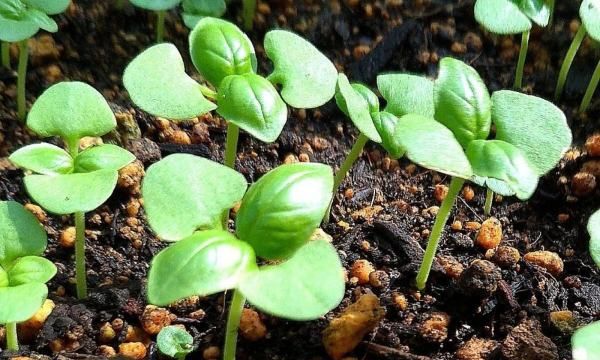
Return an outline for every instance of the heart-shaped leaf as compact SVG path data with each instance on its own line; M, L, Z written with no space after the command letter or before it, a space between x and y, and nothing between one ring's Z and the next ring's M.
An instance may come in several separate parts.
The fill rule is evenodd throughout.
M587 225L587 229L590 235L590 239L589 250L592 258L598 267L600 267L600 209L591 216L589 220Z
M186 355L194 350L194 338L184 329L178 326L173 325L162 328L157 336L157 345L161 353L167 356L177 359L184 359Z
M596 321L578 329L573 335L571 339L573 360L594 360L600 352L600 343L598 340L598 335L600 332L600 321Z
M544 27L548 25L552 12L552 7L548 0L521 0L520 7L521 11L526 15L534 22L538 25Z
M337 306L343 298L345 288L344 271L334 246L325 241L319 240L309 242L300 248L289 260L277 265L262 267L256 271L249 273L240 283L240 289L250 303L262 311L275 316L293 320L303 321L316 319L325 314Z
M176 120L187 119L206 113L215 109L216 105L209 101L202 95L199 84L185 73L185 68L183 60L178 50L173 44L163 43L151 47L140 54L127 66L124 73L123 82L133 102L142 109L150 114Z
M193 29L202 18L207 17L212 17L219 18L226 12L226 4L224 0L183 0L182 4L183 10L182 16L185 24L188 28Z
M505 141L519 148L525 155L537 174L541 176L555 167L571 144L572 135L564 114L559 108L544 99L507 90L493 92L492 99L492 116L496 129L496 139Z
M149 10L157 11L168 10L173 8L179 4L182 0L130 0L132 4L138 7Z
M53 15L61 13L65 11L68 7L70 3L70 0L23 0L23 2L30 6L35 8L49 15Z
M491 32L497 34L518 34L530 30L532 26L531 20L523 13L516 2L512 0L477 0L475 4L475 17L478 23Z
M56 266L50 261L42 257L36 256L26 256L18 259L12 264L8 271L8 277L10 282L10 286L16 286L29 283L45 283L54 277L57 271Z
M42 306L47 296L48 290L46 285L41 283L30 283L22 285L0 288L0 313L0 324L15 323L26 321L36 313Z
M40 143L23 147L11 154L9 158L11 162L20 167L36 173L48 175L62 174L66 174L73 171L73 159L65 150L54 145L46 143Z
M583 0L579 10L579 13L586 30L590 37L592 37L596 41L600 41L600 0Z
M329 166L313 163L299 163L282 165L270 171L251 186L244 198L236 217L236 230L239 238L249 243L254 249L257 256L271 260L288 258L301 246L308 241L311 235L319 225L332 198L333 178L332 170Z
M248 37L238 27L231 23L220 19L207 17L200 20L189 36L190 52L193 64L203 77L215 87L220 88L222 79L231 75L239 75L256 72L257 61L254 48Z
M379 143L381 142L381 138L374 125L371 116L371 109L375 107L368 102L366 98L350 84L346 76L341 72L338 77L338 81L336 99L339 108L343 111L345 111L359 131L373 141Z
M377 76L377 86L383 97L387 102L385 111L393 114L399 117L411 113L418 114L432 118L435 112L433 94L433 81L425 77L406 74L385 74Z
M376 94L372 91L366 86L362 84L358 83L352 83L351 86L355 93L359 94L366 102L368 106L368 110L370 114L377 112L379 112L379 100ZM347 104L345 99L339 91L336 91L335 97L336 103L338 107L346 116L350 117ZM348 81L344 74L339 74L344 76L346 82ZM338 80L339 82L339 75Z
M0 17L0 40L8 42L18 42L29 38L36 34L39 30L39 26L35 23L28 20L24 20L22 19L16 20Z
M87 173L74 173L63 175L30 175L25 177L24 181L27 191L33 200L51 213L60 214L71 214L77 212L87 212L95 209L107 200L110 196L115 188L118 176L117 171L111 170L101 170Z
M75 160L74 164L76 172L90 172L98 170L118 170L135 160L135 156L128 151L118 146L111 144L105 144L97 146L91 147L78 154Z
M399 118L392 114L387 112L379 112L371 114L375 126L382 139L381 144L393 159L398 159L405 155L405 150L400 143L396 134L398 130L397 127L399 123Z
M166 248L154 257L148 277L148 299L150 303L161 306L167 305L178 300L194 295L204 296L219 292L236 287L244 274L257 268L253 249L248 244L237 239L228 232L220 230L209 230L196 233Z
M222 212L230 208L243 197L247 187L247 182L241 174L221 164L202 158L187 154L173 154L156 163L149 167L142 184L142 192L144 200L144 206L150 226L161 239L169 241L176 241L190 236L195 230L219 227Z
M222 117L238 126L260 140L266 142L274 142L280 134L287 120L287 107L272 84L261 76L251 73L241 75L231 75L222 80L218 93L217 111Z
M21 257L32 255L41 255L44 251L47 245L47 235L35 216L21 205L13 201L1 201L0 206L0 266L6 269L15 260Z
M439 75L434 85L435 119L443 124L452 131L463 148L467 148L470 141L477 139L486 139L489 133L491 124L491 102L488 90L477 72L462 61L446 57L441 60Z
M282 86L281 94L286 103L295 108L315 108L321 106L330 100L335 95L337 79L337 70L331 61L309 42L294 33L282 30L272 30L267 33L264 40L264 46L266 54L274 62L274 72L269 76L269 80Z

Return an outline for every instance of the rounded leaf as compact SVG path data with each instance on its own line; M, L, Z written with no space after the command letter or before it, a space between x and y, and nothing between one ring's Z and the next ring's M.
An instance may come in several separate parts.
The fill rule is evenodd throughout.
M411 113L419 114L428 117L433 117L435 112L433 94L433 81L423 76L418 76L407 74L385 74L377 76L377 86L383 97L387 102L385 111L393 114L399 117Z
M147 218L150 226L161 239L169 241L176 241L189 236L196 230L209 228L220 227L221 216L224 210L230 209L237 202L242 199L247 187L247 182L241 174L230 168L215 162L199 157L187 154L173 154L150 166L142 183L142 191Z
M366 101L368 105L368 109L369 113L379 112L379 100L376 94L366 86L362 84L358 83L352 83L351 86L354 91L358 94ZM344 98L338 90L335 95L335 100L338 107L346 116L349 116L348 107Z
M295 108L315 108L321 106L330 100L335 95L337 79L337 70L331 61L309 42L301 37L291 32L282 30L272 30L267 33L264 40L264 46L267 56L274 62L274 72L268 77L273 83L282 85L281 94L286 103Z
M192 30L200 20L205 17L214 17L219 18L226 12L226 4L224 0L183 0L182 5L183 11L182 15L185 25Z
M270 260L283 259L290 257L297 249L307 242L314 231L319 225L332 198L333 178L332 170L329 166L313 163L299 163L282 165L270 171L253 184L245 195L240 208L236 216L236 230L239 238L249 243L254 249L257 256Z
M266 142L274 142L280 134L287 120L287 107L272 84L261 76L251 73L241 75L231 75L222 80L218 93L217 111L222 117L238 126L260 140Z
M130 0L132 4L138 7L149 10L156 11L168 10L173 8L177 6L182 0Z
M579 10L579 13L586 30L590 37L591 37L596 41L600 41L600 0L583 0Z
M167 326L162 328L158 334L156 342L160 352L167 356L178 359L183 357L187 354L194 350L193 337L184 329L178 326Z
M30 6L35 8L49 15L53 15L61 13L65 11L68 7L70 3L70 0L23 0L23 2Z
M16 165L20 167L31 171L35 173L49 175L62 174L66 174L73 171L73 159L64 149L47 143L39 143L22 147L10 155L9 160Z
M178 50L173 44L164 43L150 47L137 56L126 68L123 77L123 82L133 102L142 109L150 114L176 120L187 119L206 113L215 109L216 105L209 101L202 95L199 84L185 73L185 68L183 60Z
M0 40L8 42L18 42L29 38L36 34L39 30L39 26L35 23L30 20L21 19L17 20L0 17Z
M118 170L135 160L135 156L128 151L116 145L110 144L104 144L88 148L78 154L74 161L75 171L81 173L86 172L90 172L98 170Z
M405 154L405 150L402 146L396 134L398 130L399 118L392 114L387 112L379 112L371 114L375 126L382 139L381 144L393 159L399 159Z
M600 343L598 340L598 335L600 332L600 320L587 325L575 331L571 339L573 360L594 360L600 352Z
M42 283L29 283L23 285L0 288L0 313L0 324L15 323L19 323L27 320L33 316L42 306L47 296L48 290L46 285Z
M522 33L531 29L532 25L531 21L520 9L516 1L508 0L476 0L474 11L477 22L483 26L487 30L496 34L515 34Z
M148 301L155 305L163 306L193 295L205 296L236 287L239 283L240 278L249 271L253 271L257 267L253 249L248 244L237 239L228 232L220 230L209 230L196 233L172 245L158 253L153 259L148 277Z
M590 239L589 250L592 258L598 267L600 267L600 209L591 216L589 220L587 225L587 229L590 235Z
M57 271L56 266L50 261L42 257L36 256L26 256L18 259L12 264L8 271L8 275L10 286L16 286L29 283L45 283L54 277Z
M32 255L41 255L47 247L47 236L43 228L35 216L18 203L13 201L1 201L0 206L0 266L7 268L15 260L21 257Z
M341 72L338 77L336 100L338 107L348 115L354 124L359 130L363 134L373 141L379 143L381 142L381 138L374 125L371 116L371 109L372 107L368 101L363 95L363 91L357 91L349 82L346 76Z
M27 21L31 22L35 24L40 28L45 30L49 32L54 32L58 31L58 26L55 21L43 12L34 8L30 8L23 14L22 21Z

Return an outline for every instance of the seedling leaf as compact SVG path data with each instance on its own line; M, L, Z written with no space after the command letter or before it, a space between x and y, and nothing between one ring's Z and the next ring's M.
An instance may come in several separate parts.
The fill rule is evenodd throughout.
M24 0L22 1L30 6L42 11L49 15L53 15L61 13L65 11L68 7L70 3L70 0Z
M47 296L48 290L46 285L41 283L30 283L12 287L4 287L0 288L0 313L0 323L4 324L11 323L18 323L27 320L37 312L43 304Z
M55 21L43 12L34 8L30 8L23 14L22 21L27 21L36 24L40 28L45 30L49 32L55 32L58 30L58 26Z
M5 270L4 271L0 265L0 288L5 287L7 287L9 284L8 274L7 274Z
M192 30L200 20L205 17L213 17L220 18L226 11L226 4L224 0L183 0L182 6L183 8L183 18L185 25Z
M475 19L487 30L496 34L518 34L530 30L532 26L530 19L523 13L515 1L507 0L477 0L475 4Z
M32 213L28 211L20 204L12 201L1 201L0 206L0 245L0 266L7 268L15 260L21 257L29 255L41 255L44 251L47 245L47 239L45 231Z
M590 243L589 247L590 253L594 261L599 268L600 266L600 209L591 216L588 222L587 229L590 235Z
M600 41L600 0L583 0L579 10L580 16L587 32L595 41Z
M487 187L495 193L504 196L514 196L515 192L507 183L501 180L489 177L485 177L474 175L471 179L472 182L483 187Z
M104 144L89 148L78 154L74 161L75 171L81 173L86 172L90 172L98 170L114 170L116 171L135 160L135 156L128 151L116 145L110 144Z
M345 109L348 115L358 130L371 140L378 143L382 140L373 123L371 116L371 109L372 107L359 91L355 90L343 73L338 74L338 81L336 99L338 106L342 111Z
M548 0L521 0L520 8L522 12L530 18L534 22L539 26L544 27L548 25L551 16L552 10Z
M193 337L186 331L178 326L166 326L161 330L157 336L157 344L160 352L167 356L178 359L183 359L185 355L193 351L194 350Z
M383 97L387 102L385 111L400 117L410 113L419 114L431 118L434 116L435 111L434 107L433 90L434 82L425 77L406 74L386 74L377 76L377 86Z
M166 10L171 9L178 5L182 0L130 0L132 4L138 7L149 10L158 11Z
M18 42L29 38L38 32L39 26L33 22L29 21L19 20L14 20L6 18L0 17L0 40L8 42Z
M379 112L371 114L375 126L382 139L381 144L393 159L398 159L404 156L406 150L401 145L397 136L396 135L398 131L399 118L392 114L387 112Z
M50 261L42 257L36 256L26 256L18 259L12 264L8 271L8 277L10 281L10 286L16 286L29 283L45 283L55 276L57 270L56 266Z
M69 173L73 171L73 160L69 154L62 148L46 143L40 143L23 147L11 154L9 158L11 162L18 166L39 174L52 175Z
M351 86L355 93L359 94L366 102L368 106L368 112L372 114L379 111L379 100L376 94L372 91L366 86L362 84L358 83L352 83ZM338 107L346 116L350 117L347 106L346 101L340 92L336 91L335 97L336 103ZM338 77L338 83L339 81L339 75ZM339 83L338 88L339 90ZM346 80L347 83L347 77Z
M595 359L600 352L600 343L598 340L598 335L600 332L600 321L596 321L577 330L573 335L571 339L573 360L590 360Z

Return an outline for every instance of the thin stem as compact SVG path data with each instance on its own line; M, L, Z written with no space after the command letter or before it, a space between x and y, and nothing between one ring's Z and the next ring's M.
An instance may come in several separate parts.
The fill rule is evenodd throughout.
M244 27L246 31L252 30L253 27L253 23L256 9L256 0L243 0L243 17Z
M242 312L244 308L245 300L246 300L243 294L239 290L234 290L229 312L226 328L226 335L225 340L223 360L235 360L238 332Z
M217 92L204 85L200 85L200 88L201 92L203 95L211 100L216 100L218 95Z
M13 351L18 351L19 349L18 339L17 332L17 324L15 323L8 323L6 326L6 341L7 349Z
M76 279L77 295L78 299L83 299L87 298L86 264L85 253L85 216L83 212L76 212L74 215L75 219L76 235L75 251L76 271Z
M431 232L429 237L428 242L423 258L422 263L416 278L416 282L418 290L423 290L425 287L439 243L443 229L448 219L456 198L458 195L465 181L463 178L454 177L450 183L449 190L439 209Z
M160 10L162 11L157 11L157 15L156 36L156 42L158 43L162 43L164 38L165 24L166 10Z
M25 121L26 109L26 103L25 88L26 76L28 57L28 53L27 40L23 40L18 43L19 51L18 75L17 84L17 101L18 115L19 119Z
M521 44L517 66L515 75L514 88L519 90L522 86L523 71L527 53L528 49L528 45L530 33L530 31L526 31L522 33Z
M486 197L484 207L484 214L488 217L491 213L492 202L494 195L494 193L491 189L487 188L486 191Z
M590 82L587 88L579 108L579 111L582 112L586 111L589 105L600 80L600 60L595 69Z
M562 94L570 68L577 53L587 32L586 31L585 27L581 24L570 46L562 64L560 70L558 80L555 91L554 97L556 102L559 100Z
M10 68L11 64L10 63L10 43L2 40L1 51L2 65L7 68Z
M239 127L231 122L228 122L227 130L226 145L225 149L224 164L231 168L235 168L235 162L237 153L237 149L239 134Z
M556 0L547 0L550 13L550 17L547 26L551 26L554 20L555 1Z

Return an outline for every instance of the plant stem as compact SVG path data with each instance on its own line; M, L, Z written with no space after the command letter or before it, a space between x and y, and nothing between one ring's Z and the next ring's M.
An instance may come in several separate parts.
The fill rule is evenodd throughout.
M587 32L586 31L585 27L581 24L570 46L562 64L560 70L558 80L555 91L554 97L555 101L559 100L562 94L570 68L577 53Z
M527 53L528 49L528 45L530 33L530 31L526 31L522 33L521 44L517 66L515 75L514 88L519 90L522 86L523 71Z
M18 339L17 332L17 324L15 323L9 323L7 324L6 325L6 345L8 350L14 351L18 351L19 349Z
M244 27L246 31L252 30L253 27L253 23L256 9L256 0L243 0L243 17Z
M419 271L416 278L416 282L418 290L423 290L425 287L439 243L443 229L448 219L456 198L458 195L465 181L463 178L453 177L450 184L448 192L439 209L431 232L429 237L428 242Z
M230 306L230 308L226 328L226 335L225 340L223 360L235 360L238 332L241 316L244 306L246 300L243 294L237 290L233 290L233 297Z
M600 60L595 69L589 84L587 88L579 108L579 111L582 112L586 111L589 105L600 80Z
M23 121L25 120L26 110L26 103L25 88L26 76L28 57L28 51L27 40L23 40L18 43L19 51L18 75L17 82L17 99L18 117Z
M2 40L1 51L2 65L5 67L10 69L11 64L10 63L10 43Z
M156 37L156 42L158 43L162 43L164 38L165 24L166 10L157 11Z
M86 264L85 253L85 214L82 212L76 212L74 215L75 219L76 235L75 251L76 271L76 279L77 295L78 299L83 299L87 298Z
M200 90L203 95L207 98L211 100L216 100L218 95L217 92L204 85L200 85Z
M488 217L491 213L492 202L494 195L494 193L491 189L487 188L486 191L486 197L484 207L484 214Z
M228 122L227 129L226 145L225 149L224 164L225 165L231 168L235 168L235 162L237 153L237 149L239 134L239 127L231 122Z

